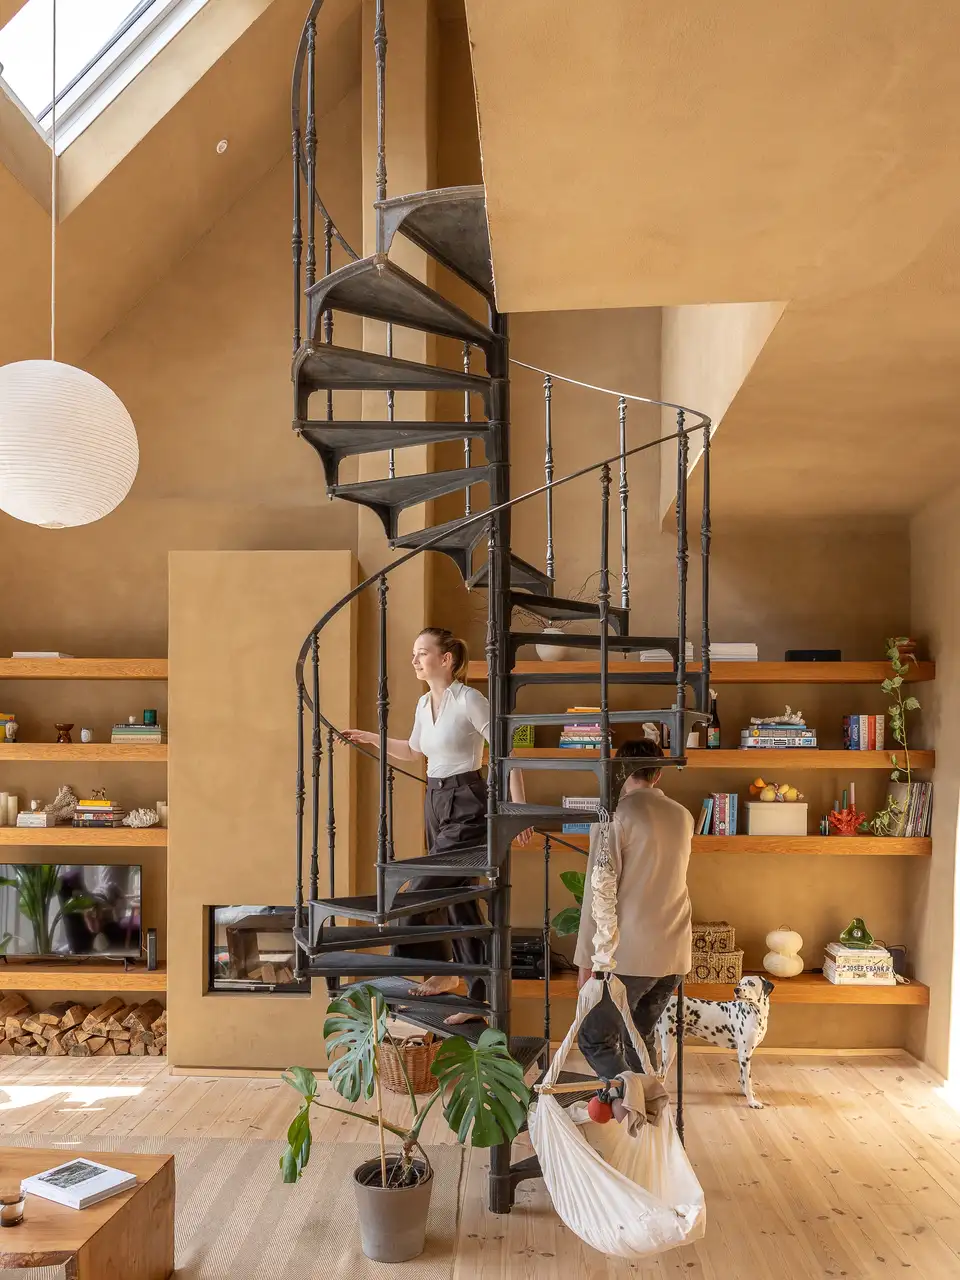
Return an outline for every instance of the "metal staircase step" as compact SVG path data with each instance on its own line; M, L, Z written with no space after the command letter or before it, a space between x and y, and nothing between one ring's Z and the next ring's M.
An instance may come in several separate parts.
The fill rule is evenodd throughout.
M491 384L486 376L443 368L331 344L319 344L314 347L303 347L294 360L293 379L297 393L298 415L306 419L305 398L312 392L324 390L394 390L475 392L483 396L489 417Z
M332 486L329 491L331 495L369 508L379 517L389 540L397 539L399 514L402 510L481 483L488 483L493 470L488 465L454 470L449 470Z
M416 981L403 977L388 977L375 980L371 983L381 994L390 1007L403 1017L417 1018L431 1010L442 1011L442 1018L454 1012L475 1012L487 1015L491 1013L490 1005L484 1001L473 1000L468 997L455 994L446 994L435 996L423 996L415 994Z
M408 972L424 977L437 976L484 976L490 973L489 965L462 964L456 960L432 960L421 958L405 958L386 955L341 951L310 957L307 968L310 976L347 976L361 980L366 977L398 976Z
M486 538L487 534L483 521L475 520L466 523L462 517L445 523L401 535L391 540L391 547L408 550L414 549L442 535L441 540L432 549L453 559L465 580L471 574L473 553L478 544Z
M308 924L311 936L315 937L323 922L334 917L338 918L382 923L412 915L426 913L460 902L489 898L493 890L486 886L465 886L460 888L400 892L395 895L392 902L382 912L378 911L376 894L372 894L313 900L308 903Z
M436 260L491 299L494 293L492 262L483 185L473 185L441 189L397 197L377 203L378 231L378 249L388 253L394 236L398 231Z
M399 860L388 864L385 870L386 880L401 883L415 876L419 877L428 876L439 878L465 876L496 876L499 870L497 866L490 865L488 852L485 845L441 855L431 855Z
M569 633L550 633L546 636L541 632L519 632L511 631L509 636L514 652L523 644L543 644L590 650L599 650L601 646L601 637L595 634ZM609 650L620 652L640 652L662 647L662 638L622 635L610 635L607 641Z
M511 552L509 557L510 569L510 586L538 596L551 596L554 588L553 580L543 571ZM486 559L468 579L466 585L468 590L486 589L489 579L489 563Z
M306 954L312 956L336 951L361 950L387 946L402 942L422 942L443 941L458 937L489 937L492 931L490 925L462 926L432 925L339 926L335 925L322 925L319 933L311 941L305 930L294 930L297 941Z
M597 685L599 677L594 660L589 671L579 670L559 671L555 669L511 672L508 677L512 693L525 685ZM676 675L672 672L619 671L617 661L611 661L609 669L609 684L644 686L676 687ZM695 688L699 686L699 672L687 674L686 685ZM546 642L552 642L554 636L548 636ZM579 665L571 661L571 667Z
M318 281L307 292L308 305L307 332L317 341L321 341L320 328L324 311L328 309L348 312L381 321L453 338L489 350L496 339L490 328L390 261L385 254L377 254L345 265Z
M599 712L529 713L512 713L503 717L510 727L525 725L539 726L594 725L600 722ZM608 716L610 724L654 723L669 722L675 719L678 714L676 708L609 711ZM684 710L682 714L686 725L691 728L710 719L710 713L693 710Z
M600 614L599 605L593 602L569 600L556 597L545 597L530 595L512 590L510 594L510 608L522 608L529 613L551 621L599 620ZM608 615L611 623L622 635L627 630L629 611L618 606L610 605ZM548 642L553 643L554 637L550 636Z
M345 457L383 452L393 449L435 444L484 436L488 429L486 422L452 423L400 423L336 420L305 420L294 422L294 429L317 453L323 464L328 488L334 487L337 482L339 464Z

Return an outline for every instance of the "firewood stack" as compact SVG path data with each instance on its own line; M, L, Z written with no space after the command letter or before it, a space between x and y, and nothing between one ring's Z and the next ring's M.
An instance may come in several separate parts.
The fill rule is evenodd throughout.
M157 1000L127 1005L123 999L114 996L93 1009L70 1001L57 1003L35 1014L20 994L12 993L0 998L0 1056L163 1056L166 1050L167 1024L166 1012Z

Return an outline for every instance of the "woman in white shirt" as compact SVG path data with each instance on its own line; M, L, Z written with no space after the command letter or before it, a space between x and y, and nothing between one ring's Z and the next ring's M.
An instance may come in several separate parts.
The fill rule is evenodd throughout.
M388 755L401 762L427 757L427 788L425 800L425 824L428 852L435 856L486 844L487 785L480 768L485 742L489 740L489 702L479 691L465 683L469 653L465 642L443 628L425 628L415 639L412 658L415 674L430 687L418 703L409 740L387 738ZM450 955L443 942L397 944L394 954L415 959L446 960ZM450 924L471 927L484 924L476 900L440 909ZM483 939L470 936L453 939L453 954L461 964L484 964ZM433 976L417 988L417 994L434 995L456 990L459 980L454 976ZM379 734L349 729L343 736L352 742L378 746ZM523 803L524 789L520 771L510 771L510 798ZM477 1001L487 998L483 978L468 978L469 996ZM410 892L439 888L438 881L426 876L408 882ZM408 924L437 924L437 914L409 917ZM473 883L472 877L442 880L444 889ZM455 1023L468 1020L472 1015L458 1012L445 1021ZM526 831L519 839L525 844L530 835Z

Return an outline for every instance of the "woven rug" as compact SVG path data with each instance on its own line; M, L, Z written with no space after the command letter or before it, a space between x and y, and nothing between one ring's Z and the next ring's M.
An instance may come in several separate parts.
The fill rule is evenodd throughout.
M279 1161L284 1142L166 1138L132 1139L84 1138L67 1142L56 1136L4 1134L0 1145L60 1148L67 1160L71 1149L175 1155L176 1162L176 1280L351 1280L371 1280L417 1273L418 1280L449 1280L453 1273L463 1152L458 1145L427 1148L435 1174L424 1254L407 1264L379 1264L366 1259L361 1251L352 1177L354 1167L377 1154L375 1145L315 1143L307 1170L297 1187L280 1182ZM61 1280L62 1267L0 1272L5 1280Z

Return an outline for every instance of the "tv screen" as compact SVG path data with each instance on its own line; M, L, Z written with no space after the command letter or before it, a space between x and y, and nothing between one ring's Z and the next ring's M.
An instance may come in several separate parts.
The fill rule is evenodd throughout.
M137 865L0 864L0 954L12 958L20 956L74 956L138 958L141 951L141 867Z

